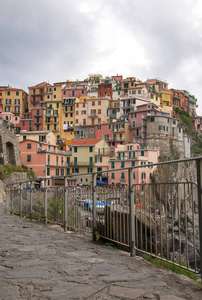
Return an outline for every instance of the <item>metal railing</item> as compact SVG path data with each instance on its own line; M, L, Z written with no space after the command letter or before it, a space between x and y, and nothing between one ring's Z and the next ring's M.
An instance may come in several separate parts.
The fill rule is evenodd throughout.
M30 220L37 219L43 220L44 224L55 223L62 225L65 231L70 230L78 231L91 236L95 242L97 236L128 248L132 256L138 253L145 253L199 274L201 269L202 229L202 200L201 196L202 186L202 157L153 164L155 171L152 182L148 183L144 181L136 183L132 174L140 168L150 168L152 165L136 166L127 168L115 169L83 174L75 174L76 178L92 175L92 182L91 186L68 187L67 182L67 177L64 177L64 184L61 188L56 187L46 188L47 181L42 189L31 189L34 182L6 185L6 211L30 218ZM97 173L112 173L120 171L128 170L128 180L127 184L97 186L97 177ZM181 180L177 181L175 174L180 173Z

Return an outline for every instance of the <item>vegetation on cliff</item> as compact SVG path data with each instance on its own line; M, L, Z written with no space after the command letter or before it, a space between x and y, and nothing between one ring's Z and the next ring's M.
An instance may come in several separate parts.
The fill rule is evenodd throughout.
M14 172L26 172L27 174L27 176L29 180L33 180L35 176L34 172L26 166L22 165L23 166L4 165L0 165L0 180L4 180L8 177Z

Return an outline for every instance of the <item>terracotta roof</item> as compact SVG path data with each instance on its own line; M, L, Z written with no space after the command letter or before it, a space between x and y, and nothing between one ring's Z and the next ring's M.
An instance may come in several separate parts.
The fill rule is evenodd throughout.
M103 139L90 138L88 139L78 139L71 145L74 146L81 146L90 145L94 145L101 141Z
M34 88L41 87L50 86L52 85L46 82L41 82L43 83L40 83L34 86L28 87L30 88Z

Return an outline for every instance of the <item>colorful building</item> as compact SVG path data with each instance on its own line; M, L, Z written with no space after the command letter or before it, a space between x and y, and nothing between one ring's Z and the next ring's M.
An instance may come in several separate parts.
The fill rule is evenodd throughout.
M115 156L109 160L109 170L112 170L109 173L108 183L115 185L128 185L129 181L128 170L124 170L124 168L135 166L133 167L141 166L138 168L133 168L133 184L140 185L134 188L140 189L142 183L150 183L153 175L153 173L156 167L153 167L153 164L158 162L158 158L160 154L160 151L146 148L141 148L138 143L130 143L125 145L118 145L115 151ZM146 165L151 165L147 167L140 167ZM120 169L117 172L116 169Z
M73 166L72 170L72 174L78 175L78 183L85 185L92 185L92 177L91 173L97 171L97 172L102 171L108 170L108 165L110 150L110 148L106 141L102 139L78 139L71 145L72 151L72 162ZM107 173L101 173L97 175L97 180L107 181ZM81 175L85 173L87 175Z
M3 105L3 111L5 112L9 112L15 115L15 116L19 116L22 117L22 116L28 108L28 95L24 90L15 88L7 87L2 91Z
M56 145L45 143L45 142L28 139L20 142L20 149L22 161L22 164L30 168L34 171L36 177L36 181L40 181L40 179L47 178L47 186L50 187L54 185L55 177L63 176L67 176L71 175L71 151L58 151Z

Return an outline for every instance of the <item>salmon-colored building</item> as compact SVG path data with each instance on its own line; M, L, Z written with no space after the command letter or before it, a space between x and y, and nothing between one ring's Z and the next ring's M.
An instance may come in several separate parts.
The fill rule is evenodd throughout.
M57 151L57 145L50 144L33 140L27 139L20 142L20 149L22 161L22 164L30 168L34 171L36 178L39 182L41 178L47 178L47 186L49 187L54 185L55 177L62 176L67 176L71 174L71 151ZM72 181L76 181L73 178Z
M122 170L114 171L117 169L125 168L133 166L143 166L149 164L149 167L145 167L135 168L133 171L133 184L141 185L143 183L150 183L152 178L153 173L156 167L153 167L153 164L158 162L158 158L160 154L159 150L150 149L146 148L141 148L138 143L132 143L125 145L118 145L115 151L115 156L109 160L109 170L113 170L109 174L108 183L115 185L123 185L121 184L128 185L129 183L128 174L128 170Z
M113 94L112 83L102 83L98 85L98 97L105 97L107 96L111 98L112 100Z

